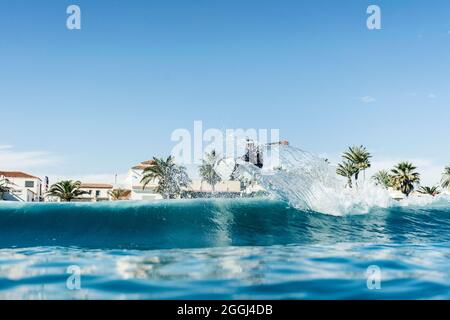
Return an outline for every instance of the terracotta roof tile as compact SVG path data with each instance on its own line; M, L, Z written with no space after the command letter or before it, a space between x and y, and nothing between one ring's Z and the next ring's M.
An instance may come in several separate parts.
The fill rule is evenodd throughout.
M80 187L80 188L91 189L112 189L113 187L114 186L109 184L91 183L82 183Z
M151 166L155 165L155 161L153 160L147 160L142 162L137 165L133 166L132 169L137 170L143 170Z
M37 179L42 180L39 178L23 172L13 171L14 172L4 171L0 171L0 176L3 176L7 178L22 178Z

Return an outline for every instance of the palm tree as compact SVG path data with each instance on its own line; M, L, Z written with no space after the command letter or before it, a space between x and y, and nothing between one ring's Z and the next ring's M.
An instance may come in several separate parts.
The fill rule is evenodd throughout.
M349 150L343 154L343 158L352 164L353 164L353 166L357 168L357 172L355 174L355 181L357 185L357 183L360 171L363 171L364 175L364 180L365 178L365 170L371 167L370 158L372 157L365 147L361 145L362 146L357 146L349 147Z
M434 187L436 186L432 187L420 187L417 192L421 194L430 195L434 197L435 196L439 195L441 193L438 189L438 187Z
M450 187L450 166L447 166L445 169L443 175L442 173L442 177L441 184L442 188L447 189L449 189Z
M162 195L166 199L172 199L182 195L183 189L188 187L191 183L191 181L186 171L185 167L175 164L173 156L170 156L166 159L153 157L154 164L144 170L143 177L141 181L143 185L143 190L150 182L157 182L156 192Z
M2 178L4 179L0 179L0 200L3 200L4 193L10 192L11 190L10 186L9 188L10 181L8 179Z
M347 186L350 188L352 188L352 178L358 171L358 170L352 163L344 161L343 164L339 164L337 167L336 172L337 174L346 178L347 178Z
M60 199L60 201L66 202L70 202L75 199L84 194L88 192L80 190L81 182L79 181L65 180L67 181L61 181L57 183L52 185L47 193L47 196L51 196L56 197Z
M212 150L212 152L208 154L207 152L205 155L206 160L204 159L203 158L202 164L199 168L199 174L202 180L202 182L204 181L208 183L212 187L212 191L215 192L215 185L221 181L221 177L217 174L214 168L215 164L218 159L215 150Z
M392 178L389 172L385 170L380 170L372 176L372 179L375 181L376 185L380 185L387 189L392 186Z
M414 184L419 183L420 181L420 174L414 171L414 170L418 169L409 162L401 162L391 170L392 174L392 180L394 188L400 191L407 196L414 190Z
M118 188L120 189L114 189L109 191L108 194L111 198L111 200L116 201L122 200L126 200L128 199L131 192L130 190L124 189Z

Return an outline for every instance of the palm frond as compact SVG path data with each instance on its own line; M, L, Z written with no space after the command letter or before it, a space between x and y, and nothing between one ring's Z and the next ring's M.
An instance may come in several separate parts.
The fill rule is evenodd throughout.
M51 196L59 198L62 201L69 202L87 193L86 191L80 190L81 185L80 181L65 180L52 185L47 193L47 196Z
M337 174L346 178L347 178L347 186L351 188L352 188L352 178L358 171L358 169L352 164L354 163L344 161L343 163L338 165L336 171Z
M385 170L380 170L372 176L372 180L374 180L375 184L378 185L382 186L387 189L387 188L392 187L392 181L393 179L389 172Z
M118 189L114 189L109 191L108 194L111 198L113 201L126 200L130 195L131 191L126 189L122 189L120 188Z
M158 182L155 191L160 194L165 198L174 198L181 195L184 188L186 188L191 184L191 180L189 178L185 167L176 164L173 157L171 155L166 159L153 157L154 164L144 170L141 182L143 186L143 190L150 182Z
M442 188L447 189L449 189L450 187L450 166L447 166L444 170L443 174L442 175L441 184Z
M199 168L199 174L202 180L203 181L207 182L212 188L214 192L215 186L215 185L221 181L221 177L219 176L215 170L215 165L218 159L218 157L214 149L211 153L207 153L205 154L205 158L202 162L202 164Z
M392 176L392 181L394 188L395 188L403 193L407 196L414 190L414 185L420 183L420 174L414 170L418 169L412 163L408 162L402 162L397 165L391 170Z
M421 194L430 195L434 197L435 196L439 195L441 193L438 188L439 187L425 187L423 186L419 188L417 192Z

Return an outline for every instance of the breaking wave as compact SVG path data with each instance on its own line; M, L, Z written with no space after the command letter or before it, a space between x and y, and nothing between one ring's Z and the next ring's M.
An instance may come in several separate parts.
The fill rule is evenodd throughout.
M361 214L365 214L376 208L387 208L399 206L428 206L433 205L450 207L450 198L447 194L436 197L427 196L413 197L400 201L394 201L387 190L374 184L369 178L359 182L359 186L352 189L344 188L345 183L335 173L336 169L321 158L313 154L293 147L275 145L267 147L264 153L269 155L265 160L268 164L262 169L243 161L237 161L237 175L244 178L255 179L270 193L271 197L287 202L291 206L300 210L316 212L339 216ZM227 172L233 163L229 163L227 167L219 166L218 169Z
M148 203L142 202L127 202L84 204L79 203L67 204L52 203L48 204L0 204L0 248L49 246L76 247L100 249L161 249L239 246L263 246L301 244L333 244L337 242L394 243L450 242L450 208L446 205L436 203L436 206L398 206L387 208L373 208L367 215L351 215L339 217L295 209L281 201L262 199L208 199L206 200L173 200Z
M387 191L367 182L352 190L344 189L344 183L335 175L335 170L322 159L305 151L290 147L283 147L278 150L272 149L268 154L277 155L279 161L268 162L262 170L251 164L241 161L225 161L217 165L220 172L229 174L237 168L236 174L241 177L254 178L270 193L271 198L254 198L175 200L152 202L71 203L24 204L0 202L0 248L48 246L100 248L145 249L160 249L240 246L262 246L313 243L358 242L406 242L419 243L425 241L448 242L450 233L450 200L448 196L432 197L413 197L399 202L392 200Z

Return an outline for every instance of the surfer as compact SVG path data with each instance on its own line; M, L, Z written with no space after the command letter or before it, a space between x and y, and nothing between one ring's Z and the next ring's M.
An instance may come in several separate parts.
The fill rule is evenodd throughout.
M264 164L262 146L256 145L255 144L253 140L247 139L246 150L245 156L244 157L244 161L250 163L254 164L256 166L261 169L263 168ZM265 146L286 145L284 146L290 145L288 141L284 140L284 141L275 142L266 144Z
M217 174L224 180L234 179L235 176L238 175L239 168L243 162L252 164L256 167L260 169L264 168L264 158L263 149L266 147L277 146L288 146L289 142L284 140L284 141L269 143L264 145L260 145L256 144L252 139L246 139L245 153L243 156L236 158L225 158L221 159L216 162L214 167Z

